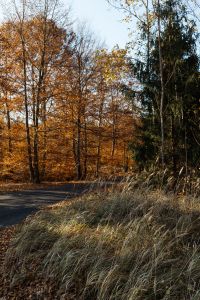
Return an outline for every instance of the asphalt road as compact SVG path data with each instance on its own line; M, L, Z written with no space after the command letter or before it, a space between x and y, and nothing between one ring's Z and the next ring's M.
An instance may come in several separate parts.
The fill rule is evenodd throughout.
M4 227L17 224L24 220L27 216L38 211L41 207L54 204L65 199L69 199L88 191L93 188L95 188L95 185L88 184L84 183L76 183L74 184L70 183L65 185L57 186L53 186L38 190L30 190L15 192L8 192L0 194L0 227Z

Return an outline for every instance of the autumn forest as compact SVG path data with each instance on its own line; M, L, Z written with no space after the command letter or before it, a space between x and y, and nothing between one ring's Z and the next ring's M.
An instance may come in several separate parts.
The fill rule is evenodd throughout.
M80 179L119 174L146 169L150 170L153 165L164 170L166 165L175 178L180 171L187 176L192 173L198 174L200 161L199 156L199 102L200 92L198 44L198 15L191 16L191 10L184 1L171 0L165 1L106 1L112 6L123 11L125 24L131 22L137 31L134 41L130 41L125 49L121 49L117 46L111 50L107 49L88 28L86 24L76 24L71 16L70 9L65 11L59 3L53 0L37 1L10 1L7 18L0 26L0 149L0 180L30 181L36 183L45 180L57 180ZM193 14L198 7L198 3L194 3Z
M108 46L95 33L95 27L75 19L68 0L6 0L2 8L4 15L0 25L0 300L24 299L65 300L200 300L200 4L199 0L73 0L72 4L99 19L102 31L108 30L114 20L106 14L106 8L117 16L121 15L121 25L128 29L126 46L121 46L121 34L115 22L119 44Z
M9 179L26 180L30 176L31 181L38 182L42 179L53 179L84 178L88 175L97 176L101 173L119 172L130 167L131 159L128 149L128 144L132 136L135 114L132 103L128 102L122 91L123 81L131 83L131 74L127 59L125 50L115 49L109 53L97 44L94 38L84 25L80 25L75 33L72 27L68 15L62 15L53 1L48 1L45 7L38 7L32 3L23 3L20 11L16 9L12 19L1 25L1 77L0 122L1 146L0 151L1 179Z

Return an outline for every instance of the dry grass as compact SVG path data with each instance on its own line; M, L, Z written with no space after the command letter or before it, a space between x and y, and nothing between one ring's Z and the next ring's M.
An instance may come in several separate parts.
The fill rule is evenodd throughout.
M167 196L162 193L139 189L133 191L131 185L127 185L123 191L99 192L84 195L75 201L62 204L40 212L18 229L18 233L12 243L12 247L7 254L5 265L5 274L10 274L10 282L14 285L19 280L25 280L28 275L35 270L35 276L41 276L47 280L57 282L57 299L66 299L70 295L73 299L109 300L113 299L120 300L149 300L158 299L169 300L173 299L188 300L200 300L200 202L198 198Z

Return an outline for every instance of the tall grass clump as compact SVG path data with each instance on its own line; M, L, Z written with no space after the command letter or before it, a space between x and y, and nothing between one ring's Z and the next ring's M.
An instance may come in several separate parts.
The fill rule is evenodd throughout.
M174 299L187 300L191 299L196 300L200 299L200 208L199 199L187 198L178 198L174 196L166 196L160 192L150 191L142 189L132 190L129 186L122 191L100 192L94 192L70 202L66 202L38 213L19 228L16 236L7 255L5 263L5 271L10 273L11 283L19 278L26 278L34 265L35 275L52 280L57 283L57 297L73 295L75 299L108 300L114 299L118 300L149 300L158 299L169 300Z

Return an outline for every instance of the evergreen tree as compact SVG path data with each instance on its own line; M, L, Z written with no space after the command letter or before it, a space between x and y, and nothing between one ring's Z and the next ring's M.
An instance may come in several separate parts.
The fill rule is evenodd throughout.
M161 34L162 61L164 88L164 104L163 111L164 121L165 143L165 164L173 170L175 176L180 168L184 166L187 176L189 168L198 169L199 162L198 159L200 147L199 142L198 126L200 114L199 113L200 84L199 77L199 60L196 51L196 44L197 34L195 22L188 19L186 8L178 0L167 0L161 7L159 12L160 14L162 33ZM161 95L159 56L159 38L154 26L153 28L149 64L149 77L146 73L146 62L137 61L135 65L135 71L139 80L143 86L142 96L140 98L142 110L142 115L143 125L141 133L141 144L132 146L135 154L135 158L143 168L152 164L159 155L159 151L161 142L160 135L160 120L159 116L160 112L159 100ZM141 34L144 38L144 33Z

